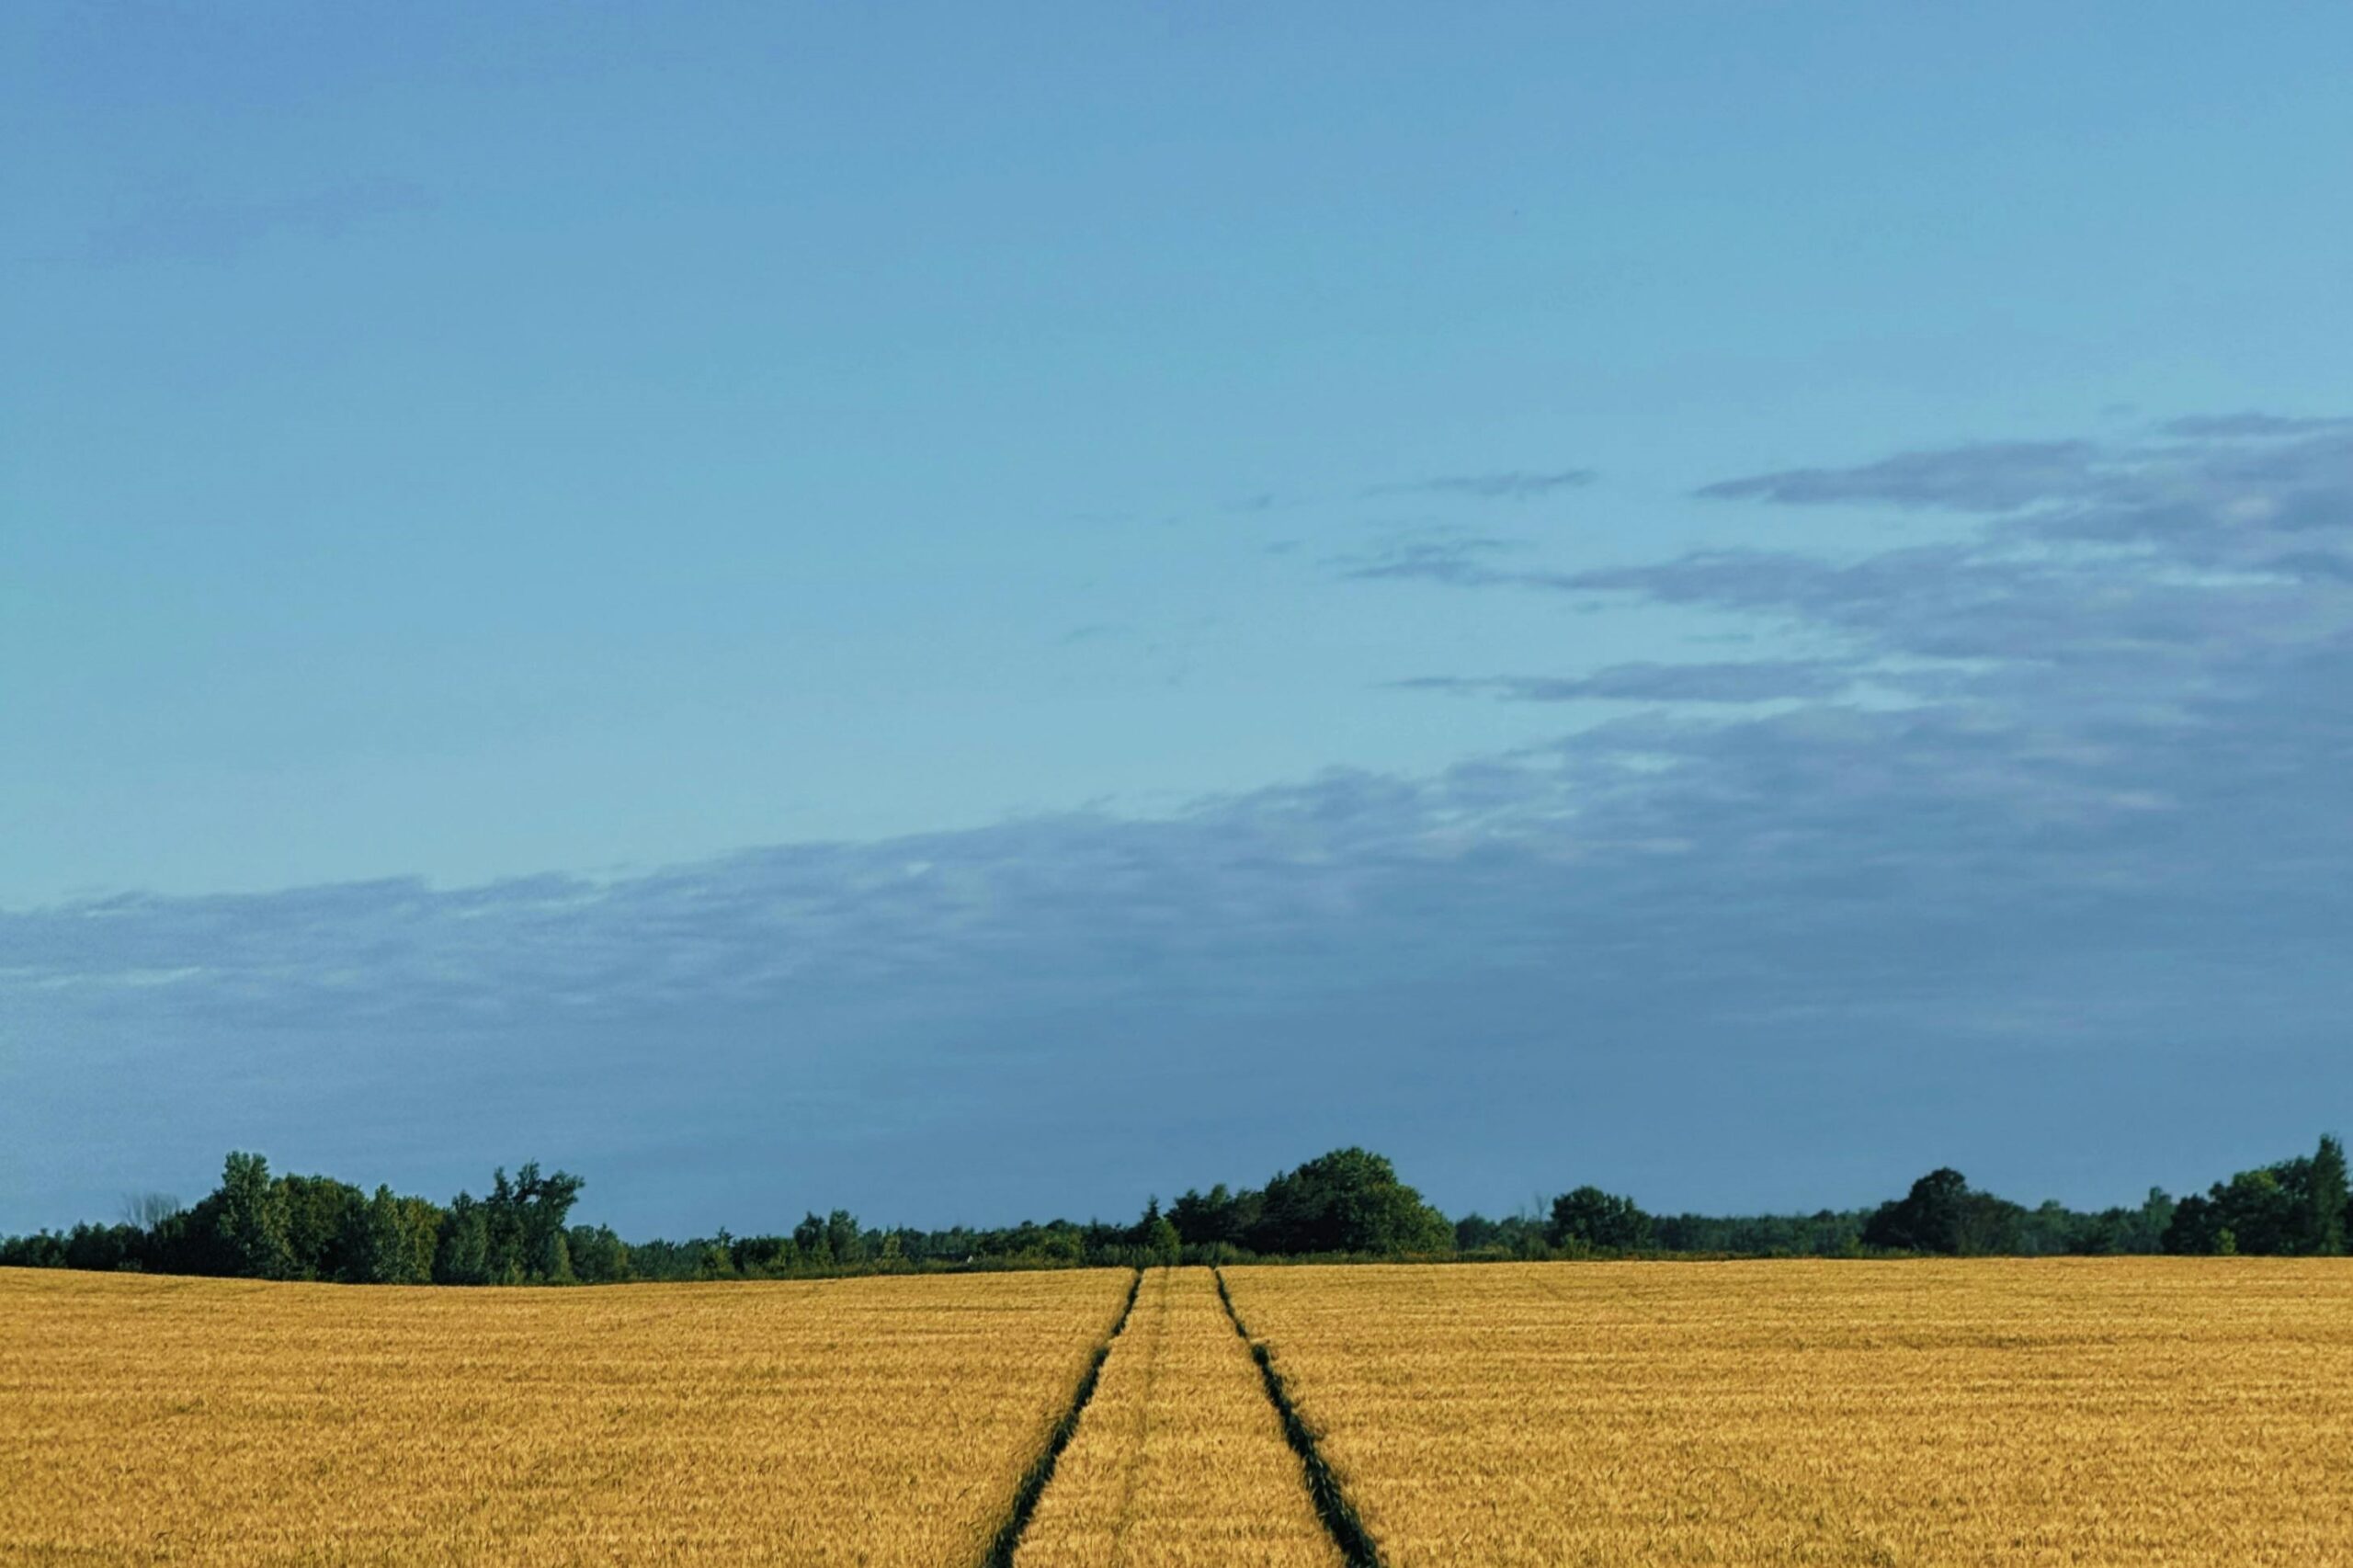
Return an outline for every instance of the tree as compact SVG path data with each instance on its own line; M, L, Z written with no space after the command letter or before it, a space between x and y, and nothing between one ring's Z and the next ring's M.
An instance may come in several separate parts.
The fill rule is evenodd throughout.
M2217 1195L2223 1225L2233 1233L2238 1253L2258 1256L2291 1255L2302 1250L2309 1214L2309 1162L2300 1158L2276 1165L2235 1174Z
M2183 1199L2164 1233L2164 1249L2169 1253L2313 1256L2341 1256L2347 1247L2346 1157L2340 1142L2332 1135L2324 1135L2314 1153L2234 1175L2229 1181L2213 1183L2206 1195Z
M503 1166L494 1169L492 1187L481 1203L486 1235L486 1275L489 1284L519 1283L525 1276L525 1243L522 1232L522 1200L515 1183L509 1179Z
M492 1282L488 1217L485 1208L466 1192L460 1191L441 1221L432 1271L434 1282L445 1284L481 1285Z
M568 1236L571 1265L578 1278L585 1283L615 1283L630 1278L629 1249L608 1225L572 1227Z
M359 1188L328 1177L288 1175L277 1178L287 1217L288 1239L295 1278L309 1279L344 1279L362 1278L352 1251L364 1228L367 1197Z
M2343 1256L2347 1249L2348 1217L2353 1209L2348 1200L2347 1160L2343 1145L2335 1135L2324 1134L2309 1165L2304 1199L2303 1252L2313 1256Z
M381 1184L363 1206L352 1245L349 1278L359 1282L385 1284L423 1284L434 1279L441 1210L426 1200L398 1197Z
M1147 1264L1168 1266L1180 1262L1184 1244L1182 1237L1171 1219L1162 1213L1155 1195L1148 1199L1147 1207L1133 1233L1133 1241Z
M1969 1187L1962 1174L1945 1166L1917 1179L1905 1198L1882 1205L1865 1225L1861 1240L1870 1246L1954 1256L1972 1256L2018 1252L2023 1240L2025 1212L2019 1206Z
M1653 1238L1653 1220L1629 1198L1610 1194L1588 1184L1554 1199L1546 1237L1552 1246L1597 1251L1633 1251L1650 1247Z
M2162 1250L2168 1254L2189 1256L2211 1255L2220 1251L2219 1239L2223 1228L2215 1202L2208 1196L2193 1194L2179 1199L2161 1238Z
M1253 1251L1281 1254L1354 1253L1388 1255L1451 1252L1453 1238L1451 1225L1414 1189L1399 1181L1390 1160L1354 1147L1328 1153L1269 1181L1264 1192L1262 1216L1247 1240Z
M2162 1237L2170 1224L2177 1202L2160 1187L2151 1187L2141 1208L2136 1212L2128 1231L2130 1244L2125 1250L2143 1253L2152 1253L2160 1250Z
M2161 1187L2152 1187L2143 1202L2135 1209L2114 1207L2088 1216L2078 1216L2069 1236L2067 1251L2095 1256L2155 1253L2164 1250L2164 1239L2173 1222L2178 1206Z
M830 1212L825 1222L825 1243L835 1265L847 1266L863 1262L867 1255L864 1238L856 1217L847 1210L837 1209Z
M569 1284L577 1282L572 1265L567 1235L562 1229L548 1233L538 1240L531 1262L531 1277L535 1281L552 1284Z
M569 1281L572 1278L565 1235L568 1215L585 1184L583 1179L559 1169L542 1176L536 1162L528 1162L518 1173L517 1191L522 1205L522 1232L528 1267L534 1277L553 1281Z
M2297 1251L2305 1225L2308 1207L2300 1190L2305 1184L2302 1160L2235 1174L2221 1190L2218 1200L2224 1227L2234 1235L2236 1252L2259 1256L2278 1256Z
M72 1269L107 1271L141 1268L136 1250L142 1234L129 1224L108 1226L78 1222L64 1239L63 1266Z
M733 1271L748 1279L786 1276L801 1261L801 1248L790 1236L765 1235L732 1239L726 1246ZM574 1265L583 1279L593 1280L599 1267L588 1255L602 1244L592 1239L584 1251L584 1239L612 1234L602 1227L594 1228L579 1226L572 1231Z
M232 1152L226 1158L217 1221L218 1233L234 1273L250 1278L282 1279L295 1277L296 1266L289 1233L289 1222L284 1190L271 1181L266 1158L258 1153Z
M145 1266L155 1272L218 1277L237 1276L242 1270L242 1260L224 1234L223 1217L226 1200L223 1189L216 1188L190 1208L167 1219L150 1233L143 1249Z
M569 1213L585 1182L561 1170L542 1175L536 1161L524 1164L511 1181L503 1167L494 1171L491 1193L481 1204L485 1233L486 1277L492 1283L515 1283L529 1280L568 1282L572 1278L564 1233Z
M792 1238L801 1256L813 1265L823 1267L831 1265L834 1260L828 1237L826 1221L809 1210L795 1228Z
M1221 1182L1205 1194L1189 1188L1171 1204L1167 1215L1185 1246L1242 1248L1263 1217L1263 1194L1254 1190L1231 1191Z

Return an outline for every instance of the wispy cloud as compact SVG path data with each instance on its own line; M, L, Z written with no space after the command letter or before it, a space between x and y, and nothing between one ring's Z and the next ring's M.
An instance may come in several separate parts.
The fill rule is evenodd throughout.
M1366 551L1327 557L1323 563L1346 580L1427 580L1461 586L1486 586L1519 581L1523 573L1498 563L1529 548L1528 540L1449 527L1436 527L1400 531Z
M1836 695L1855 684L1857 673L1851 665L1827 661L1760 660L1750 662L1678 664L1636 663L1613 665L1576 677L1499 676L1423 676L1391 683L1395 688L1489 696L1515 701L1552 702L1596 700L1748 704L1795 699L1820 699Z
M2023 506L2081 484L2092 470L2097 449L2085 441L1988 443L1938 450L1904 453L1859 467L1795 469L1721 482L1702 487L1698 494L1707 498L1763 500L1786 505L1867 504L1976 512L2002 512Z
M2224 415L2187 416L2165 422L2158 427L2165 435L2194 438L2254 438L2290 437L2353 427L2353 418L2290 416L2254 412Z
M1508 471L1476 474L1449 475L1370 487L1361 494L1369 497L1411 494L1444 495L1483 500L1527 501L1588 485L1597 481L1597 472L1592 469L1577 468L1548 472Z
M549 877L456 891L400 881L223 898L130 898L0 915L0 1142L28 1172L72 1165L111 1187L249 1140L307 1162L446 1187L496 1151L552 1153L588 1166L638 1224L710 1222L711 1192L741 1191L745 1221L771 1223L818 1199L938 1219L1050 1207L1073 1189L1250 1176L1329 1141L1381 1142L1442 1197L1483 1190L1497 1168L1557 1182L1591 1164L1663 1204L1862 1201L1938 1152L1995 1185L2091 1199L2064 1153L2097 1126L2106 1165L2187 1182L2310 1134L2312 1118L2353 1098L2342 1020L2353 1011L2353 431L2318 428L2077 452L1927 487L1981 517L1967 538L1850 559L1732 551L1561 577L1556 586L1757 614L1850 651L1833 660L1617 665L1581 675L1440 678L1432 687L1532 701L1602 697L1655 704L1558 740L1416 778L1345 771L1140 820L1082 812L871 845L775 846L617 881ZM1462 588L1511 580L1505 540L1403 541L1358 571ZM1825 499L1922 494L1877 463L1803 472ZM1854 669L1927 669L1899 707L1849 699ZM19 1176L0 1223L57 1218L71 1191Z

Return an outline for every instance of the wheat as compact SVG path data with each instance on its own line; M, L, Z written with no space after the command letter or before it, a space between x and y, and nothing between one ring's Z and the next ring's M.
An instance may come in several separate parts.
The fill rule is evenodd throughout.
M2353 1562L2353 1264L2216 1259L1244 1268L1227 1273L1233 1297L1392 1568L1461 1563L2321 1564ZM561 1290L387 1290L0 1271L0 1560L102 1562L741 1562L949 1565L979 1562L1124 1300L1126 1272ZM1336 1563L1255 1368L1202 1269L1152 1273L1031 1521L1019 1566Z
M2353 1562L2353 1266L2340 1260L2115 1260L1562 1265L1229 1269L1230 1288L1392 1564L1757 1563L2315 1565Z
M1336 1568L1339 1561L1309 1501L1297 1457L1287 1447L1256 1366L1220 1302L1210 1269L1161 1267L1148 1274L1126 1330L1114 1344L1100 1383L1059 1464L1016 1559L1017 1568L1178 1568L1253 1564L1267 1568Z
M667 1562L905 1564L975 1563L1127 1292L1127 1270L804 1282L539 1290L377 1289L0 1270L0 1560L273 1563Z

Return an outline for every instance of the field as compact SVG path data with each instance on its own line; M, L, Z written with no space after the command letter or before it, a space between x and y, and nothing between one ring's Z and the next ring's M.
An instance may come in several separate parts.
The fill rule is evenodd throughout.
M2353 1265L2340 1260L2121 1259L1858 1263L1611 1264L1227 1270L1238 1312L1262 1340L1392 1568L1453 1563L2319 1564L2353 1562Z
M1268 1568L1340 1568L1340 1560L1309 1501L1297 1456L1287 1446L1256 1365L1220 1301L1208 1269L1151 1270L1071 1446L1063 1454L1016 1558L1017 1568L1113 1568L1145 1563L1188 1568L1245 1563Z
M786 1283L491 1290L317 1286L0 1270L0 1560L14 1562L546 1562L641 1561L849 1562L927 1568L977 1560L1127 1293L1131 1275L1113 1270Z
M1337 1479L1336 1529L1359 1520L1388 1568L1463 1564L2353 1564L2353 1263L2229 1259L1230 1267L1223 1276L1238 1317L1267 1355L1318 1471L1304 1464L1208 1269L1150 1271L1082 1406L1076 1404L1135 1280L1127 1270L561 1290L385 1289L0 1270L0 1562L768 1562L981 1568L1030 1480L1043 1476L1017 1568L1133 1564L1337 1568L1344 1560L1307 1490L1310 1472Z

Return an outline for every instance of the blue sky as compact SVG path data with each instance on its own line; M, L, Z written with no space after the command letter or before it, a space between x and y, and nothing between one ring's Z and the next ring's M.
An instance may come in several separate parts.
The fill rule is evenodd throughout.
M1262 1176L1337 1142L1374 1142L1456 1210L1596 1179L1667 1209L1855 1204L1946 1161L2017 1197L2117 1202L2303 1147L2353 1099L2345 770L2353 755L2353 311L2347 310L2353 19L2336 7L1995 6L604 8L22 7L0 21L0 1227L107 1213L128 1187L202 1191L226 1147L438 1195L533 1153L589 1175L588 1210L635 1230L779 1225L813 1203L925 1222L1132 1210L1147 1192Z

